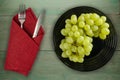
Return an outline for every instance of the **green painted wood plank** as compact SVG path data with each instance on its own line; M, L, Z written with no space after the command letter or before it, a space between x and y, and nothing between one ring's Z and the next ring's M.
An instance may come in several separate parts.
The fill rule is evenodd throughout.
M53 29L56 22L59 17L60 16L55 15L51 15L47 14L45 20L44 27L45 31L45 35L43 41L41 45L41 50L53 50L53 42L52 38L53 34ZM8 16L4 17L5 16L0 16L0 50L6 50L9 36L9 31L11 23L12 16ZM119 22L120 20L120 15L108 14L108 15L112 21L115 27L117 32L118 32L118 43L117 50L120 50L120 43L119 45L120 41L120 36L119 32L120 30L120 26L119 28L120 24Z
M33 0L35 1L31 0L10 0L12 1L6 0L0 0L1 1L0 6L0 15L13 15L13 13L14 13L18 10L19 4L24 3L25 3L27 7L31 7L35 9L37 11L38 11L44 8L48 10L47 11L50 13L48 14L58 14L62 11L66 11L68 9L73 8L71 7L82 6L91 6L97 8L106 13L117 14L118 14L119 10L119 0L91 0L93 1L89 0L51 0L53 1L45 0ZM14 2L15 4L12 3Z
M119 69L120 63L119 64L120 55L120 51L116 51L113 57L112 58L106 65L99 69L94 71L88 72L82 72L73 70L69 68L65 65L59 60L54 52L55 51L40 51L38 55L34 65L29 76L27 77L25 77L19 74L14 72L8 71L3 70L3 68L5 57L5 52L0 52L0 80L119 80L120 76L119 77L120 71L120 67Z

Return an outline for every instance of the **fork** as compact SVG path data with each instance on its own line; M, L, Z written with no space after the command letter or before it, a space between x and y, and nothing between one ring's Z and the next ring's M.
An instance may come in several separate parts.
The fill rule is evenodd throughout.
M25 9L25 5L23 4L18 6L20 7L19 8L18 19L21 25L21 28L23 28L23 25L25 21L26 16Z

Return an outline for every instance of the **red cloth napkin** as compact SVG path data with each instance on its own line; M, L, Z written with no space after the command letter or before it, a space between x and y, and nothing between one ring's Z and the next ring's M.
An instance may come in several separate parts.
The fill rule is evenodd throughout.
M22 74L26 76L28 75L31 69L36 57L39 50L39 46L44 35L44 31L42 27L40 29L37 37L33 38L32 37L35 27L37 19L33 12L31 8L28 8L26 11L26 19L24 24L24 28L22 29L21 30L20 24L18 20L18 15L14 16L12 20L10 32L10 35L8 45L7 53L6 57L5 66L4 65L5 70L11 70Z

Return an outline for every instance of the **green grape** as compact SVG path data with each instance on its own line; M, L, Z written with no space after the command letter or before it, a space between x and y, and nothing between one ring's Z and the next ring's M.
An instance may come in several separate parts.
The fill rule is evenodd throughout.
M91 37L95 36L94 35L93 31L91 29L87 31L86 30L86 34Z
M97 37L95 38L99 37L100 29L98 29L98 30L94 32L94 37Z
M93 49L93 44L91 43L88 45L91 46Z
M82 28L86 25L85 24L84 21L80 21L78 24L79 27Z
M74 33L74 37L76 37L76 38L80 36L80 35L79 31L75 31Z
M71 31L70 28L65 28L65 30L67 34Z
M72 37L74 34L71 30L68 34L68 36Z
M86 36L83 38L90 41L88 42L93 42L93 38L89 37L90 36Z
M103 24L103 20L101 19L97 19L99 20L95 21L95 23L98 27L99 26Z
M70 61L73 61L73 55L70 55L69 58Z
M90 25L85 24L87 25L84 26L84 30L88 31L89 29L90 31Z
M72 54L72 51L69 49L65 51L66 55L69 56Z
M91 27L92 31L97 31L99 29L98 26L95 25Z
M89 25L94 25L94 21L91 19L89 19L85 22Z
M67 33L65 29L62 29L61 32L62 35L65 36L67 35Z
M101 19L105 22L106 21L106 17L105 16L101 16Z
M77 51L77 47L75 46L71 46L71 50L72 52L76 52Z
M71 20L70 19L66 19L65 22L67 24L71 24Z
M82 46L78 46L78 50L77 48L78 52L78 54L84 54L85 52L84 48Z
M77 43L80 44L84 41L84 37L83 36L79 36L77 39Z
M72 44L73 42L73 41L72 37L66 37L66 42Z
M73 32L77 31L78 29L77 25L73 25L71 29Z
M92 51L92 46L88 45L86 45L85 47L84 45L85 52L88 53Z
M86 56L84 54L86 53L82 54L79 54L78 52L79 56L78 54L79 58L84 58Z
M75 55L70 55L69 58L70 61L77 62L78 60L77 56Z
M89 41L92 42L93 42L93 38L89 37Z
M70 29L71 28L71 24L67 23L65 26L65 28Z
M86 51L85 55L88 56L90 55L90 52L87 53Z
M109 28L109 24L107 23L103 23L101 26L101 28Z
M101 31L102 34L108 35L110 32L111 31L107 28L102 28Z
M83 13L79 16L83 16L84 18L85 14Z
M75 55L70 55L69 58L70 61L77 62L77 59L75 60ZM77 58L77 57L76 58Z
M78 57L75 55L71 56L73 57L73 62L78 62Z
M62 42L59 46L60 49L63 49L63 45Z
M89 14L85 14L84 17L86 20L90 19L90 15Z
M64 58L68 58L68 57L65 52L62 52L61 56Z
M79 58L78 61L79 63L83 63L84 62L84 58Z
M74 36L72 37L74 41L73 45L75 45L77 39L78 38Z
M92 13L89 13L91 19L91 17Z
M60 50L61 48L63 52L64 50L65 52L65 49L62 43L59 45Z
M77 22L77 16L76 15L72 15L71 18L71 22L72 24L76 24Z
M79 30L80 35L82 35L83 37L84 33L83 29L79 29L78 32Z
M84 39L83 44L83 46L89 45L90 43L91 42L87 39Z
M99 35L100 39L105 40L106 39L106 35L101 33Z
M70 49L70 44L68 43L63 43L64 50L65 49Z
M65 43L65 39L62 39L61 42L61 44Z
M90 16L91 19L95 21L101 17L97 14L95 13L94 13Z
M84 15L83 17L82 15L78 17L78 22L83 21L85 21Z
M98 31L97 33L96 31L94 34L94 38L95 36L97 38L99 35Z

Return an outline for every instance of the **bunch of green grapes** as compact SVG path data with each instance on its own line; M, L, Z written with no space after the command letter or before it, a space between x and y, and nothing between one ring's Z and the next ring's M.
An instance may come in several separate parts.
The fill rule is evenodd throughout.
M93 37L98 37L103 40L105 40L107 35L109 35L110 31L109 29L109 25L106 21L106 17L104 16L99 16L98 14L94 13L85 13L87 14L82 14L78 17L74 14L72 15L70 19L66 19L65 23L65 29L64 27L61 31L61 33L64 37L65 35L65 39L62 39L61 42L60 46L59 46L62 51L63 51L61 56L64 58L69 58L70 61L82 63L84 62L84 58L85 56L89 56L92 50L93 46L92 41L93 43Z

